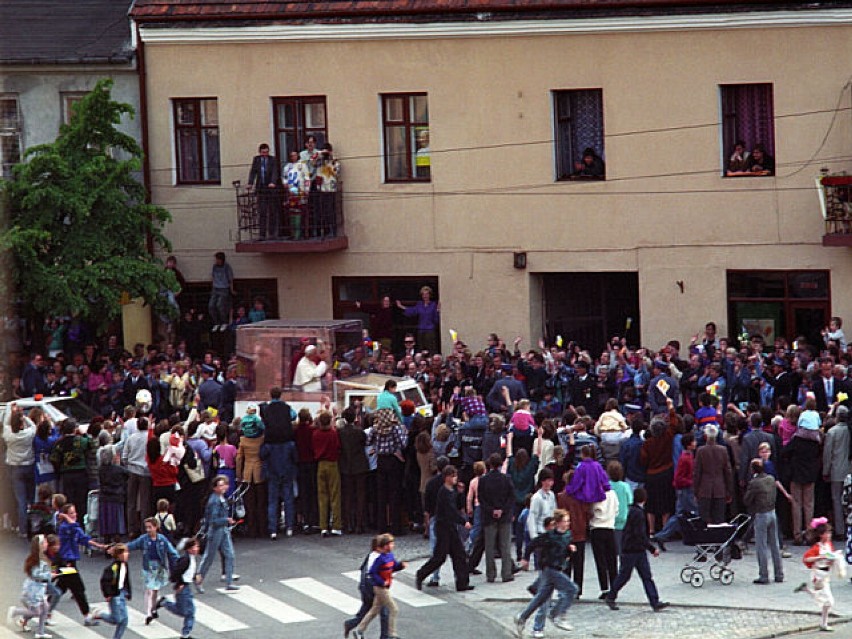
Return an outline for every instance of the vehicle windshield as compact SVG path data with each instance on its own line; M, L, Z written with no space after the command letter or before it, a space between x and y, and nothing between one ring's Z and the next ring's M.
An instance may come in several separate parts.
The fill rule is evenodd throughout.
M73 398L64 398L51 403L52 407L66 415L66 417L74 418L80 424L88 423L98 414L80 400Z

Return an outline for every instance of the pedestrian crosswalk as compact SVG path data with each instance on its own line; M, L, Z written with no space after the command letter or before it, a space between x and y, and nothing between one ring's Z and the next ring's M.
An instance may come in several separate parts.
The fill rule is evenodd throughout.
M335 616L353 616L361 606L355 585L360 576L359 570L337 574L333 573L323 577L298 577L257 584L242 584L238 591L227 591L222 588L195 597L196 624L219 636L242 637L247 629L269 626L269 621L294 627ZM146 625L141 595L128 602L129 625L125 636L146 639L176 639L182 620L164 609L160 609L159 618ZM52 616L53 625L47 630L56 639L103 639L112 635L112 626L105 623L96 628L83 626L82 617L71 602L62 603ZM419 591L395 579L393 587L394 596L399 605L421 608L447 603L438 597ZM20 639L23 635L0 625L0 639ZM108 603L92 603L93 608L107 611Z

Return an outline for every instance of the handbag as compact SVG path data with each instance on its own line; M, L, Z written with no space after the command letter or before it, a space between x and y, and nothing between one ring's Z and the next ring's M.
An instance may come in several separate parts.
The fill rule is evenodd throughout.
M39 458L39 460L36 464L37 470L39 476L49 475L55 473L55 469L52 463L50 462L47 454L42 453Z
M188 466L185 467L186 472L188 477L192 483L197 483L205 479L205 473L204 468L202 463L197 463L195 469Z

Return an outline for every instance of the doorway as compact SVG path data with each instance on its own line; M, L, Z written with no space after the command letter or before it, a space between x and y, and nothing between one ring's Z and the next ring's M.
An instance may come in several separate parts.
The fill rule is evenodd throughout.
M541 273L544 325L547 339L552 342L560 335L566 343L571 340L592 352L599 351L612 336L626 336L630 344L638 344L640 335L638 272L595 272L591 273Z

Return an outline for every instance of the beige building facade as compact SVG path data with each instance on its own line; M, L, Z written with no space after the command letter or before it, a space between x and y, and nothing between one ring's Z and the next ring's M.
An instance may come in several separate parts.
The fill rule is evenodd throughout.
M185 278L202 289L209 280L214 251L224 250L238 278L273 282L280 317L327 318L349 314L356 299L396 292L399 284L433 283L439 290L444 345L451 327L469 344L481 345L492 330L505 338L565 335L587 341L627 332L631 342L657 347L672 338L685 342L712 319L723 336L759 329L771 336L811 335L830 314L852 318L852 248L823 246L824 227L814 182L823 167L836 174L852 168L852 128L848 61L852 59L852 9L639 15L495 19L487 15L437 21L229 22L171 21L148 14L143 0L135 13L144 66L143 85L152 200L173 212L167 232ZM259 142L270 142L276 153L276 98L324 97L327 135L340 159L347 248L325 252L237 249L238 224L233 181L245 182ZM731 116L725 109L730 92L758 84L774 138L764 141L777 162L772 176L727 177ZM395 181L388 177L386 95L424 93L428 104L429 180ZM212 184L181 184L175 100L214 100L219 176ZM570 96L588 97L602 109L601 148L594 149L606 162L605 180L567 179L564 159L580 161L582 150L560 143L560 135L579 123L560 124L562 95L579 120L584 107Z

